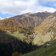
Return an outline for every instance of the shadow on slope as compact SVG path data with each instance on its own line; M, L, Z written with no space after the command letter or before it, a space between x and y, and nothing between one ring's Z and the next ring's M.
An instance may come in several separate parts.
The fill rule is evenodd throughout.
M16 37L11 36L4 31L1 31L0 29L0 56L11 56L13 52L14 53L16 51L20 53L21 54L27 53L31 51L36 49L37 47L32 45L31 43L29 44L28 44L17 39L16 38Z
M22 55L23 56L56 56L56 40L51 40L53 41L50 41L46 43L40 48L35 50L35 51Z

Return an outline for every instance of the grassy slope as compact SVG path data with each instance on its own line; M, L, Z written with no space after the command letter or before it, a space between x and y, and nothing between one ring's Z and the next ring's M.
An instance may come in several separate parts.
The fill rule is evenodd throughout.
M19 33L20 32L13 32L15 33L10 33L10 35L11 35L22 41L24 40L25 36L24 35Z
M53 41L51 45L46 47L44 47L44 46L39 49L37 49L37 50L27 54L22 55L25 56L56 56L56 40L54 41Z

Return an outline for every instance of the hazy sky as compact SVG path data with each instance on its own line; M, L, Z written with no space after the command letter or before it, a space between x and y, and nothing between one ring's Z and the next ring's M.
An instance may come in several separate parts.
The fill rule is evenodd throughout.
M56 0L0 0L0 18L4 18L13 16L25 13L32 12L32 13L45 11L52 12L56 11Z

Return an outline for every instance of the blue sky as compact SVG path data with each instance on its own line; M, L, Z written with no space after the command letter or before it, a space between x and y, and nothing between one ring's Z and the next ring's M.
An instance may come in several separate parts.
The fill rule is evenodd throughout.
M0 17L1 19L11 17L13 16L22 14L30 12L33 13L40 12L49 11L47 12L52 12L56 11L56 0L0 0Z

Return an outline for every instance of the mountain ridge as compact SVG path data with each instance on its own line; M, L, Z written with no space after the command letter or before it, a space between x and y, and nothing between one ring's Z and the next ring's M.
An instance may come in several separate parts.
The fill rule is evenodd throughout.
M9 19L0 20L0 29L2 29L3 30L2 28L6 28L5 27L8 29L4 29L5 30L11 30L8 28L14 28L12 27L16 28L18 29L14 29L14 31L17 30L19 30L19 28L27 28L32 27L33 28L39 25L40 23L41 25L41 23L45 18L51 14L51 13L42 12L41 14L40 12L38 13L32 14L28 13L20 15L18 15L14 17L8 18ZM44 16L46 17L43 17ZM1 25L2 25L2 26L1 27ZM17 27L15 27L15 26L16 26Z

